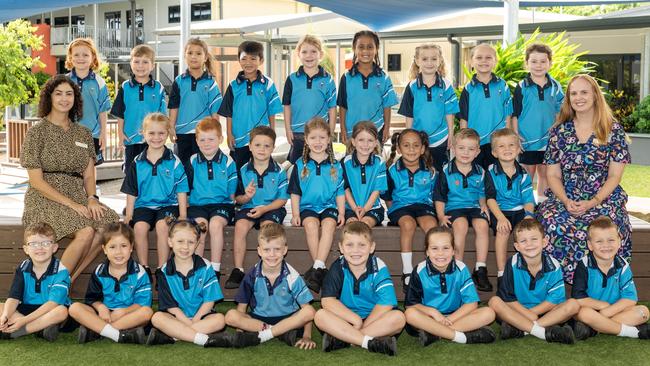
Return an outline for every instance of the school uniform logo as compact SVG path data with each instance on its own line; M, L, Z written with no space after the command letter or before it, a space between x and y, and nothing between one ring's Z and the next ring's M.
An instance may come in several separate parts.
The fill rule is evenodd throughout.
M171 177L171 171L169 169L165 169L164 173L166 177Z

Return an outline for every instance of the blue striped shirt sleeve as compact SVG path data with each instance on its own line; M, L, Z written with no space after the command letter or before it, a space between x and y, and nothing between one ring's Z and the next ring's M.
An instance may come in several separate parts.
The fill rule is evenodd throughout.
M460 277L461 285L459 290L463 304L478 302L480 301L476 288L472 279L469 271L467 267L465 267L461 270Z
M212 267L208 265L205 269L203 274L204 280L202 284L201 294L204 302L215 302L219 301L223 299L223 295L217 278L216 273Z
M389 76L385 74L385 84L384 93L382 97L383 108L388 108L398 104L399 102L391 80Z
M148 275L143 270L143 273L139 273L140 277L139 277L137 282L136 287L134 294L134 303L141 306L145 306L150 307L152 303L152 287ZM144 267L140 267L141 269Z
M391 306L397 306L397 300L393 282L387 267L383 267L375 274L374 283L374 289L378 300L376 304L378 305Z
M628 300L638 301L638 297L636 287L634 282L632 273L631 268L628 263L621 271L620 279L619 284L620 282L620 292L621 298L630 299Z
M290 193L289 195L288 190L289 183L286 172L283 168L280 173L278 178L279 178L277 195L277 199L287 199L287 201L290 197Z
M559 265L554 271L549 274L548 282L549 286L547 292L545 300L553 304L558 304L562 303L566 301L565 289L562 269Z

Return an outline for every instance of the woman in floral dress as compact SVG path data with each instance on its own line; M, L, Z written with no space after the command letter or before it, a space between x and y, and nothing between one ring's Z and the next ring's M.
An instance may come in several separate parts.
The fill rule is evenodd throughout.
M565 282L572 283L574 271L577 263L589 252L587 245L587 229L592 220L599 216L608 216L616 223L623 241L618 253L629 261L631 256L631 226L626 208L627 194L619 185L626 164L631 163L627 139L622 126L614 120L611 112L595 80L588 75L578 75L571 80L557 122L551 130L549 142L545 155L549 188L546 192L547 199L537 207L537 218L543 225L549 240L546 250L563 265Z

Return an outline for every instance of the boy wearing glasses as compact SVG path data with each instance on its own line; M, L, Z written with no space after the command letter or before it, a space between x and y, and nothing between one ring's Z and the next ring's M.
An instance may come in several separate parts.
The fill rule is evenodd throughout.
M65 320L68 314L67 307L70 303L69 295L70 276L68 271L53 254L58 249L55 232L51 226L45 223L40 223L25 229L23 249L29 258L25 260L17 267L11 288L6 302L0 305L0 339L12 339L34 333L50 342L55 341L58 335L59 324Z

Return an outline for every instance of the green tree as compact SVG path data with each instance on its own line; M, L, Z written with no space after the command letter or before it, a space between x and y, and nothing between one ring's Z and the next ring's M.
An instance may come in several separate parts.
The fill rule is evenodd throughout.
M641 6L639 3L627 3L625 4L608 4L584 6L569 6L547 7L538 7L534 8L537 11L555 13L572 15L583 16L593 16L624 10ZM524 8L527 10L531 10L532 8Z
M43 47L42 37L35 35L35 29L27 20L15 20L5 26L0 24L0 66L0 110L4 110L6 106L28 103L38 95L39 86L37 78L31 71L34 66L42 67L46 66L37 58L32 58L29 53L30 49L39 50Z

